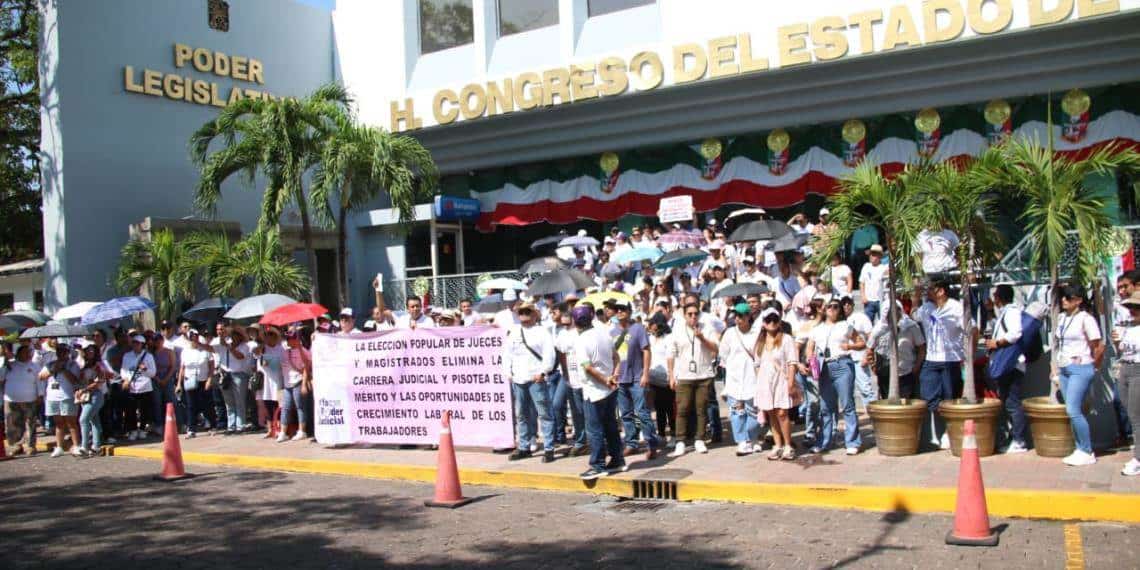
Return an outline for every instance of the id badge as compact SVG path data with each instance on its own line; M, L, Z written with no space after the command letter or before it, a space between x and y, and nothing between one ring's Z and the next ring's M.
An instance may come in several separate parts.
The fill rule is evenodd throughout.
M689 372L695 374L697 371L697 363L694 361L690 361L688 366Z

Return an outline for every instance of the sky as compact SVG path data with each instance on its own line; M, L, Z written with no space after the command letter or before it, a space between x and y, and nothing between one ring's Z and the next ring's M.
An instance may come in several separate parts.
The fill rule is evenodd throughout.
M331 11L335 6L336 0L295 0L300 3L326 9Z

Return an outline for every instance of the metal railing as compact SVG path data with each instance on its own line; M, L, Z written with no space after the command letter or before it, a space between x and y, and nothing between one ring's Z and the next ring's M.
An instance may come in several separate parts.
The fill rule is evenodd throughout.
M503 278L522 279L523 275L515 270L447 275L438 276L434 278L429 275L414 276L401 279L385 280L384 285L384 297L385 305L394 309L403 309L409 297L422 297L425 293L430 295L429 303L434 307L456 308L461 300L466 298L477 299L477 284L488 279Z

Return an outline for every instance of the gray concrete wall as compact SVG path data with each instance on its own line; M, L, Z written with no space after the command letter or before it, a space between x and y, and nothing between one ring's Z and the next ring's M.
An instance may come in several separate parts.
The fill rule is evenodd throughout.
M126 91L123 67L132 66L139 82L143 68L216 83L223 98L234 85L284 96L300 96L334 79L331 17L328 12L286 0L229 0L230 31L216 31L207 26L207 0L41 0L43 23L41 77L42 95L45 258L45 297L49 310L79 300L104 299L112 294L110 283L120 249L128 237L128 225L149 216L175 218L193 215L193 192L198 174L188 158L187 143L194 130L215 116L219 108ZM264 85L199 71L191 65L175 68L175 43L258 59L263 65ZM262 191L235 179L225 186L217 217L240 222L245 230L256 223Z

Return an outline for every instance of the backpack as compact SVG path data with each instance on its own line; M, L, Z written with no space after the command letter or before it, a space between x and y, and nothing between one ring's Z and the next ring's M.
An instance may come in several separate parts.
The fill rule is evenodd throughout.
M1044 353L1044 346L1040 335L1043 322L1026 311L1022 311L1022 335L1018 343L1021 348L1027 362L1030 363L1034 362L1041 358Z

